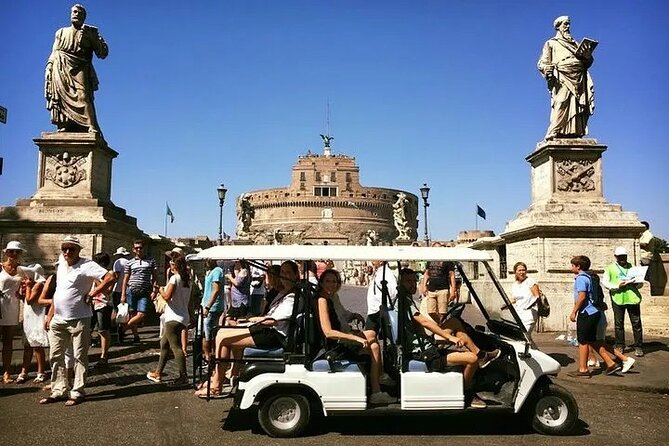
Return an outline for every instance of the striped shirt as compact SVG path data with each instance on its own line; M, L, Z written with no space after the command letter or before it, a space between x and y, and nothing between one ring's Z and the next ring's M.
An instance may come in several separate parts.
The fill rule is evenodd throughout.
M125 274L128 278L128 288L134 293L150 294L152 290L152 274L156 269L156 261L152 258L133 258L126 263L125 270Z

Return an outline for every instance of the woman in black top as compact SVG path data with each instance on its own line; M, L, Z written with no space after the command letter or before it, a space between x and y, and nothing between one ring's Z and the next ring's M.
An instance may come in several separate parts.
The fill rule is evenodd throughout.
M333 346L339 341L343 340L360 344L362 348L369 350L371 355L371 368L370 375L371 395L369 400L370 404L386 404L395 402L395 398L380 390L381 362L381 354L379 344L375 342L370 343L365 337L341 331L341 324L334 309L332 297L340 288L342 283L340 273L333 269L329 269L323 272L318 282L317 319L321 330L326 339L328 346Z

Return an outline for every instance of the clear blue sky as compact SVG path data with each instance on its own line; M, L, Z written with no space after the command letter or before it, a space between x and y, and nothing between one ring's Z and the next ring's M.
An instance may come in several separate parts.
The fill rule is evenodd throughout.
M88 23L99 27L111 50L108 59L94 61L101 85L96 97L99 120L108 143L120 153L113 166L113 201L138 219L140 228L149 233L163 233L166 200L177 218L168 231L170 235L218 234L217 185L222 182L230 189L224 215L226 231L234 231L234 197L244 191L288 185L291 167L299 154L320 150L328 97L330 101L333 151L357 157L363 185L401 188L416 193L424 181L431 187L429 221L432 238L454 238L458 231L474 227L476 202L488 212L480 228L503 232L506 222L530 204L529 164L524 160L545 133L549 111L548 91L535 66L544 41L553 35L552 21L561 14L571 15L574 38L590 37L600 41L591 71L596 87L596 111L590 122L590 135L610 147L604 155L604 192L607 199L651 222L653 233L669 239L668 156L669 100L666 80L669 69L669 1L504 1L500 0L422 1L268 1L86 1ZM0 205L10 205L35 193L37 149L31 139L53 129L43 99L44 68L57 28L68 25L71 1L2 1L0 15L3 42L0 48L0 103L9 109L9 124L0 126L0 155L5 158L4 174L0 177Z

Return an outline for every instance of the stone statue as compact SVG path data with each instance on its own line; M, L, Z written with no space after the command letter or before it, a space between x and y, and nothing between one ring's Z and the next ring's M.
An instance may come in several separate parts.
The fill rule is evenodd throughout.
M378 233L374 230L368 230L366 234L366 245L369 246L377 246L379 241L378 238Z
M321 139L322 138L324 145L325 148L330 148L331 144L331 141L334 140L334 137L327 135L320 134Z
M405 193L401 192L397 195L397 201L393 205L393 218L395 227L399 233L395 240L410 240L409 231L410 233L410 227L406 216L409 203Z
M45 82L45 90L46 106L51 115L51 122L56 125L59 131L66 131L99 133L100 129L97 120L94 105L94 93L98 88L98 80L92 62L93 54L104 60L108 54L108 47L96 27L85 25L86 11L82 5L76 4L71 9L71 20L72 26L59 29L56 33L53 48L46 65Z
M593 62L592 51L598 42L585 38L579 45L570 35L570 20L568 16L560 16L554 22L554 27L557 31L556 36L548 40L544 45L541 56L538 62L538 68L546 80L551 96L551 106L550 123L544 139L549 140L559 138L580 138L587 134L587 125L589 117L594 111L594 85L587 71Z
M238 198L236 208L238 220L236 232L239 238L247 238L249 233L252 220L255 216L255 212L252 205L248 194L244 193Z

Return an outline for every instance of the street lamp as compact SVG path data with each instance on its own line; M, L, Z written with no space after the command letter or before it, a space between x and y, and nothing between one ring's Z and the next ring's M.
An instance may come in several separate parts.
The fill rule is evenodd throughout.
M427 208L429 207L428 198L430 189L425 182L420 189L421 194L424 204L424 238L427 246L429 246L428 226L427 217Z
M227 190L222 183L217 189L217 195L218 193L220 211L219 216L219 245L223 245L223 207Z

